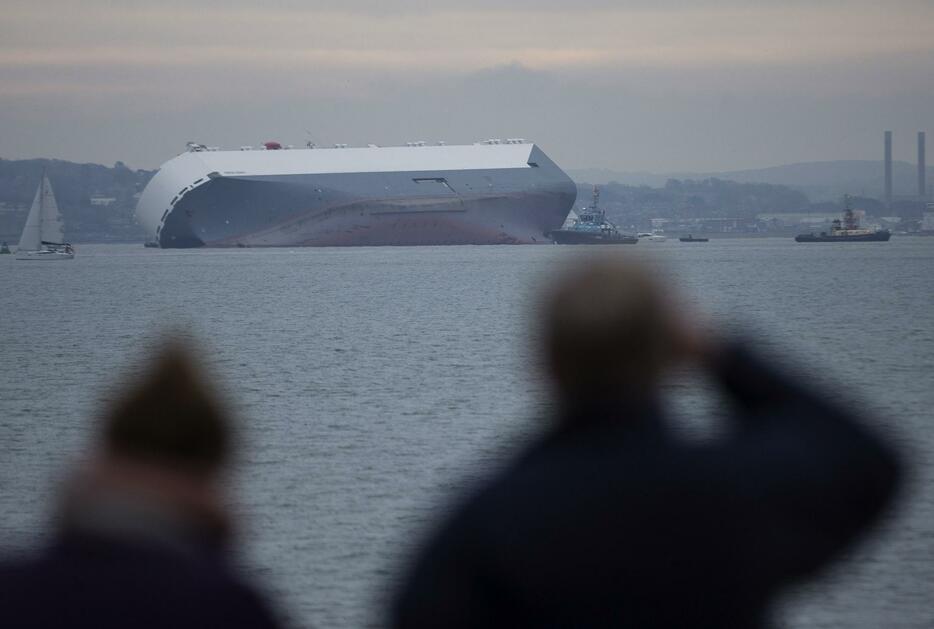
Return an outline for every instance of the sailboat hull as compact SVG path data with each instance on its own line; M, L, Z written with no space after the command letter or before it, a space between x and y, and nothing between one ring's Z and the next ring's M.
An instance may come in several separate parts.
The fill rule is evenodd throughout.
M16 254L16 260L32 260L37 261L66 260L74 259L74 253L68 253L60 251L40 250L38 251L18 251Z

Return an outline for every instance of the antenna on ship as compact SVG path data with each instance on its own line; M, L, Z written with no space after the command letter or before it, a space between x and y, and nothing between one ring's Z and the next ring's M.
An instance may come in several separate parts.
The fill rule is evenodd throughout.
M848 230L857 229L859 226L851 206L851 198L849 194L844 194L844 228Z
M591 209L596 210L597 208L600 194L599 189L597 185L593 185L592 196L592 200Z

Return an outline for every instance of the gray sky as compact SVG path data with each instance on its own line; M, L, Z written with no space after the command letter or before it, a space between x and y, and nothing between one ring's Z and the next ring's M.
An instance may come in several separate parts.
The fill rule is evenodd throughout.
M917 0L777 2L724 0L709 2L576 0L292 1L281 2L203 1L4 0L0 25L0 158L51 157L153 168L180 151L188 139L229 148L274 139L302 146L308 137L321 144L403 143L410 140L469 142L491 137L532 138L565 168L604 168L632 171L704 171L758 167L798 161L879 158L883 128L896 131L895 158L914 160L914 132L934 129L934 2Z

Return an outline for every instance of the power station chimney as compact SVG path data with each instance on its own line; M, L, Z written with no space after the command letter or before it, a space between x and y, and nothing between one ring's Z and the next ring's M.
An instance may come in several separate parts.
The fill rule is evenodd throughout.
M892 131L884 131L884 146L885 190L885 201L887 206L891 206L893 193L892 176Z
M918 144L918 157L917 162L918 166L918 194L923 200L926 196L926 177L925 132L918 132L917 140Z

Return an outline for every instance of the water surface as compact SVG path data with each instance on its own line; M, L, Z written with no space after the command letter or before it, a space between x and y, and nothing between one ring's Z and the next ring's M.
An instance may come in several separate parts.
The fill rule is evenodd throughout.
M444 497L494 469L520 441L535 434L548 399L535 374L528 316L538 290L580 250L572 247L536 246L160 251L135 246L85 245L72 263L27 263L0 256L0 442L0 551L36 541L47 517L56 481L86 445L96 409L129 365L147 360L150 340L171 324L202 340L205 361L222 380L242 419L246 444L236 481L246 569L269 588L295 623L329 627L355 627L379 622L379 601L395 577L397 564ZM934 349L934 238L895 237L890 243L798 244L788 239L733 239L691 244L642 242L627 251L656 263L667 284L719 325L744 328L758 347L798 357L814 379L832 386L828 393L871 410L880 426L907 449L914 460L914 480L907 499L886 523L883 534L829 574L826 580L793 595L781 616L788 627L923 627L932 625L934 483L931 367ZM686 427L703 432L711 427L704 414L715 407L703 385L683 382L670 387L672 411Z

